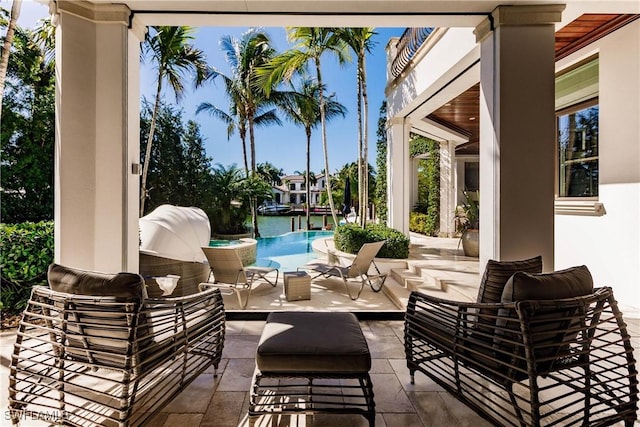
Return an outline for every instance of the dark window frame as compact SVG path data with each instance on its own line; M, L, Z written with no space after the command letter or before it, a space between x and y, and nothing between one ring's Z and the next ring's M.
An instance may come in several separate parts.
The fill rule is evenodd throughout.
M599 157L600 151L600 140L599 127L600 117L598 109L598 116L597 153L595 160L597 163L597 168L598 174L596 188L596 194L591 196L578 196L562 195L560 174L561 170L561 147L559 123L560 117L566 116L593 107L599 107L599 97L595 97L588 100L583 101L557 111L555 115L556 119L556 150L555 173L555 194L557 200L572 201L595 201L599 200L599 186L600 180L599 171L600 161Z

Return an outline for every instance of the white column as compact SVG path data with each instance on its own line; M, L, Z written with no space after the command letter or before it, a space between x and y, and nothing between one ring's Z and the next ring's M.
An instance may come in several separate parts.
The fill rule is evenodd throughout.
M420 159L414 157L412 158L410 157L411 174L409 182L410 188L409 213L418 202L419 196L419 186L418 173L419 163Z
M510 260L542 255L545 270L552 270L554 265L554 192L555 158L554 73L554 23L559 22L564 5L546 5L542 6L499 6L492 14L492 20L485 20L475 31L481 47L480 144L480 266L482 270L488 259Z
M455 233L454 215L456 204L456 199L455 195L456 189L455 149L456 143L452 141L444 141L439 144L440 164L440 235L444 237L453 237Z
M409 139L410 123L408 119L402 118L394 118L389 121L387 133L388 143L387 162L388 226L400 231L408 236L409 234L409 219L411 191L411 176L412 164L409 155Z
M139 163L139 44L144 31L129 30L130 10L124 5L97 5L86 2L57 1L56 56L56 77L55 258L56 262L76 267L109 272L138 270L138 205L139 177L132 166Z

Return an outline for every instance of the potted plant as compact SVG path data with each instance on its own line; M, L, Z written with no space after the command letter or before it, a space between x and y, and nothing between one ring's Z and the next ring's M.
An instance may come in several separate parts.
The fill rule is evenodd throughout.
M479 257L479 191L471 192L465 190L463 193L466 200L456 208L456 212L454 217L457 231L461 233L460 241L462 245L465 256L474 257Z

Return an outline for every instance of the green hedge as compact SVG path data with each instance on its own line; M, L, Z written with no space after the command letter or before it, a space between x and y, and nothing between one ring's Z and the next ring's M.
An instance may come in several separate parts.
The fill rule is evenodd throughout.
M381 258L408 259L410 239L399 231L392 229L380 224L367 224L364 229L356 224L346 224L338 227L334 234L334 241L336 249L340 251L353 254L357 253L364 243L367 243L385 240L385 244L380 250L377 257Z
M410 224L409 222L410 231L415 232L429 236L433 236L437 231L439 227L436 223L437 218L431 215L423 213L417 212L410 212Z
M47 267L53 262L54 254L54 224L50 220L36 223L29 222L16 224L0 224L0 267L2 271L2 280L0 291L0 307L11 313L21 312L29 298L32 286L46 284Z

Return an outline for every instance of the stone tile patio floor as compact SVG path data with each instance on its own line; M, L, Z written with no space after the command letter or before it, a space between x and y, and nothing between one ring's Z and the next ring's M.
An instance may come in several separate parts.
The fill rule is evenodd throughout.
M371 376L374 387L376 406L376 427L489 426L491 425L419 372L415 375L415 384L411 385L404 357L402 321L369 320L360 322L372 356ZM265 321L228 321L223 358L216 378L211 368L201 375L184 391L149 422L148 426L171 427L175 426L196 427L223 427L250 426L247 414L250 385L255 366L255 352ZM264 416L258 419L255 426L308 427L356 427L368 425L364 417L357 415L298 415L294 416ZM0 358L1 362L0 375L2 421L0 425L4 425L7 408L8 367L15 335L11 332L3 332L1 338ZM628 324L637 361L640 356L640 319L626 319ZM41 421L22 422L21 426L43 426Z
M490 424L421 373L416 373L415 384L411 384L404 356L403 337L403 322L399 320L364 320L360 323L368 343L372 358L371 376L374 387L376 406L376 427L489 426ZM254 370L256 349L265 321L229 320L227 326L223 358L216 378L212 367L201 375L184 391L149 422L148 426L169 427L180 425L187 427L224 427L249 426L248 415L249 393ZM412 258L419 262L427 262L440 271L459 273L454 266L465 259L453 245L453 239L437 239L431 242L412 235ZM295 416L263 416L258 419L255 426L303 427L344 426L352 427L367 426L365 418L358 415L299 415ZM13 331L0 332L0 425L6 422L9 366L15 335ZM470 276L462 282L456 277L442 276L451 284L445 292L435 290L434 295L452 299L471 300L477 292L478 272L466 267L463 276ZM623 308L636 359L640 361L640 318L636 312L628 313ZM21 422L22 426L43 426L44 422ZM442 262L447 262L447 267L443 268Z
M491 426L464 405L460 403L425 376L417 373L415 385L411 385L404 357L402 321L361 321L361 326L368 342L372 358L371 376L374 387L377 414L375 426ZM254 356L261 331L264 325L264 321L229 321L222 363L216 379L211 371L202 375L176 399L151 421L150 425L167 427L178 425L208 427L249 426L247 414L251 381L255 366ZM357 415L302 415L282 416L263 416L257 420L255 426L347 426L352 427L368 425L364 417Z

